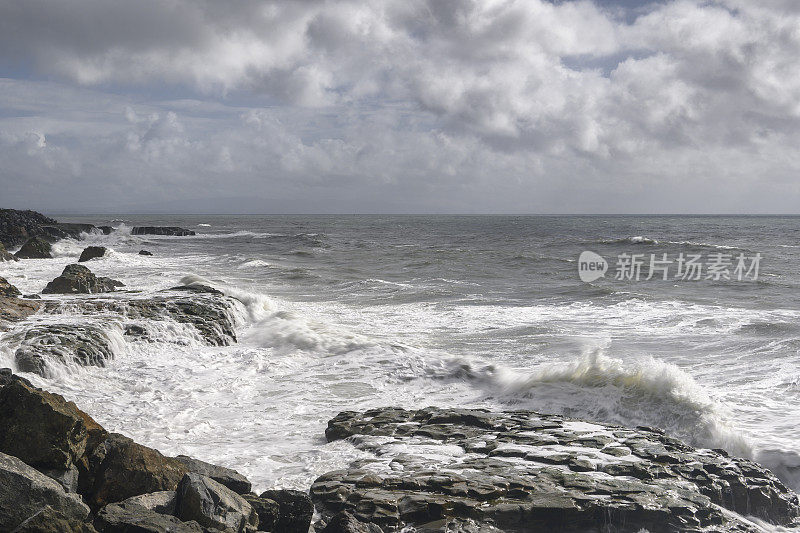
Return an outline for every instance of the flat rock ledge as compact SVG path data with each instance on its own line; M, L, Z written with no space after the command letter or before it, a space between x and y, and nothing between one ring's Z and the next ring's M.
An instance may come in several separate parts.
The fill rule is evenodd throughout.
M310 492L324 521L344 510L362 522L376 524L391 532L411 525L418 531L459 531L638 532L763 531L745 517L755 517L775 525L797 525L800 514L799 498L767 470L752 461L728 456L724 451L695 449L650 427L633 429L591 423L528 411L494 412L479 410L429 408L415 411L386 408L360 412L343 412L330 421L326 433L328 441L347 439L357 448L374 456L354 463L348 469L327 473L316 480Z

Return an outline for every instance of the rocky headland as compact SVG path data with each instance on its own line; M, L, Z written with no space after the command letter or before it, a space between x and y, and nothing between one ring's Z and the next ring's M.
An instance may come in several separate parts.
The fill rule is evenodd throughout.
M25 295L5 279L0 277L0 338L16 369L0 369L0 532L281 532L374 533L394 531L417 532L757 532L772 527L800 527L799 498L765 467L719 450L695 449L653 428L628 428L527 411L492 412L480 410L430 408L417 410L390 408L340 413L329 422L324 434L328 441L344 440L362 452L362 458L341 470L322 474L307 491L274 489L256 494L247 478L236 471L187 456L170 457L120 434L107 431L73 403L34 385L17 372L49 378L55 365L102 367L112 363L116 342L154 342L160 321L182 326L201 345L224 346L236 343L237 307L243 303L211 287L195 283L145 295L112 279L98 276L85 265L107 253L103 248L86 249L81 264L71 264L38 295ZM35 212L0 210L0 240L6 247L44 251L55 240L105 228L61 224ZM180 228L143 228L158 235L191 235ZM24 261L27 254L11 255L3 248L0 258Z

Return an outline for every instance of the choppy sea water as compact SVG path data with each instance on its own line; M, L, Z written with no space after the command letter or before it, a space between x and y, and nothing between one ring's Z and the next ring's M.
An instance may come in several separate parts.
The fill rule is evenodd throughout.
M128 216L113 220L108 216L60 217L62 221L115 225L114 233L55 244L56 259L0 263L0 274L26 293L38 292L89 244L108 246L113 252L86 264L98 275L109 276L147 294L198 278L241 300L237 345L207 348L183 325L165 322L154 343L128 342L110 321L116 356L107 368L62 368L48 378L26 377L75 401L108 429L124 433L167 454L183 453L241 470L261 489L276 486L307 488L318 475L346 465L359 454L345 442L324 443L326 421L340 411L390 405L417 408L431 405L532 409L631 426L654 425L697 446L719 448L760 461L797 489L800 479L800 217L261 216ZM613 261L621 253L645 255L719 254L762 256L758 280L614 280ZM577 259L583 250L591 250L613 262L607 276L589 284L579 281ZM195 237L131 236L133 225L175 225L198 231ZM11 353L0 338L0 366L14 366ZM81 316L37 317L37 320L81 321ZM136 255L141 248L154 252L152 257Z

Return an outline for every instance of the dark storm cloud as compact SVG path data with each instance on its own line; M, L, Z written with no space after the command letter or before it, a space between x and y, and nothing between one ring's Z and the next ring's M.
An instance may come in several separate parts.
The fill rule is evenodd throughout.
M249 1L140 1L136 2L12 0L0 4L0 131L1 183L7 203L85 210L87 201L106 209L133 208L156 200L169 203L214 196L265 198L265 210L281 204L295 210L364 211L766 211L796 211L798 158L793 145L800 131L800 75L795 67L800 48L800 9L789 0L662 1L422 0L397 2Z

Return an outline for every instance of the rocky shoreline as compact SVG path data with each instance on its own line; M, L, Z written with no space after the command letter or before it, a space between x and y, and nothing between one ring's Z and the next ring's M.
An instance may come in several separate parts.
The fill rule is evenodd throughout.
M107 252L92 246L48 285L43 294L66 294L68 299L25 295L0 276L0 339L13 356L16 369L0 369L0 532L309 532L467 531L655 532L764 531L765 525L800 528L800 505L797 495L760 464L716 450L695 449L653 428L627 428L526 411L492 412L480 410L430 408L410 411L394 408L340 413L327 424L327 441L346 440L366 456L345 469L321 475L307 491L269 490L255 495L250 482L239 472L186 456L168 457L121 434L108 432L72 402L39 388L14 371L49 377L54 365L105 366L114 358L114 342L150 342L158 336L157 323L166 319L187 329L201 345L226 346L237 342L235 309L241 302L213 288L195 283L144 296L111 279L96 275L84 265ZM49 245L60 238L79 238L82 232L110 232L112 228L60 223L33 211L0 210L0 262L49 256ZM187 236L194 233L180 228L140 228L136 234ZM39 322L35 317L56 317L69 312L74 320ZM12 255L5 249L19 247L28 251Z

